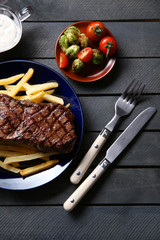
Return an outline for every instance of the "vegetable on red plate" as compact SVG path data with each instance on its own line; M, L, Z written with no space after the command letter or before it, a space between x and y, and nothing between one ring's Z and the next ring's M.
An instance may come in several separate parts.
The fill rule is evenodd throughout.
M91 61L91 60L93 56L93 49L90 47L85 47L87 48L83 48L78 54L78 57L81 61L86 63L90 61Z
M108 57L108 55L113 55L117 50L117 43L114 38L110 36L105 36L107 37L102 38L100 42L99 43L99 47L101 51L105 54L106 54L106 57Z
M93 41L98 41L103 37L104 37L106 33L106 29L103 23L101 22L91 22L87 27L87 28L86 32L89 39Z
M59 67L62 68L66 68L68 65L68 60L67 56L63 53L60 53L60 60Z

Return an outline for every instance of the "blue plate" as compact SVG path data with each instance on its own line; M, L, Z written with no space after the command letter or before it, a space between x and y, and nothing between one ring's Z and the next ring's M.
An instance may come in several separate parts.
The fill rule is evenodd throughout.
M71 104L70 109L75 117L75 129L77 137L76 143L73 151L69 154L64 154L61 158L59 164L49 169L44 171L25 178L20 177L15 175L0 168L0 188L8 189L13 190L22 190L34 188L40 186L49 182L54 179L62 173L69 165L75 157L77 153L81 143L83 132L83 116L81 106L77 96L73 89L65 79L58 73L52 69L44 65L31 61L18 60L10 61L0 63L0 79L4 78L21 73L25 73L29 68L33 68L35 70L34 74L32 78L32 83L37 84L47 82L51 80L56 80L59 84L56 94L64 97L65 103L70 102ZM28 81L31 82L31 80Z

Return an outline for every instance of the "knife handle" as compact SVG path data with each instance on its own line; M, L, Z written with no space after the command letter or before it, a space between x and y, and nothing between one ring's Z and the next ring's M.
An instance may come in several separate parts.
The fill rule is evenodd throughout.
M110 162L106 159L105 159L101 161L101 162L92 172L82 183L73 193L65 202L63 205L63 206L66 211L70 211L74 209L75 207L84 196L96 182L101 176L108 167L110 164Z
M91 146L87 153L86 153L84 157L76 169L73 173L70 178L70 181L74 184L78 184L82 178L93 161L101 149L108 138L111 132L108 129L104 128L98 136L94 142Z

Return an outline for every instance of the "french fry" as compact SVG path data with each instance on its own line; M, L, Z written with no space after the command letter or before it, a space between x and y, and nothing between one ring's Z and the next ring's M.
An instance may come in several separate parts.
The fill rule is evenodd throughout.
M32 76L34 72L34 71L31 67L19 82L18 82L15 88L11 90L9 95L12 97L14 97L20 90L24 83L26 83Z
M26 90L27 90L34 86L34 87L39 85L40 84L36 85L37 84L31 85L27 83L26 82L23 86L23 89ZM53 90L47 90L49 91L45 91L45 93L51 94L55 91Z
M9 91L13 90L16 86L17 85L4 85L5 89L8 91ZM26 89L22 86L20 90L18 91L26 91Z
M31 95L23 95L21 96L15 96L14 98L18 100L29 100L30 96Z
M58 83L56 82L49 82L51 83L46 83L34 85L29 89L26 91L26 94L29 95L37 93L41 91L43 91L53 88L57 88L58 87Z
M71 107L70 106L70 103L69 103L64 106L67 108Z
M53 90L49 90L47 91L43 91L33 95L30 95L30 98L27 100L35 101L33 102L39 103L43 101L44 100L46 100L42 97L46 94L51 94L55 91ZM28 94L27 96L29 96Z
M22 153L8 151L6 150L0 150L0 157L10 157L14 156L12 157L20 156L21 154Z
M58 160L50 160L44 163L39 164L35 166L30 167L20 170L20 174L24 177L25 177L32 174L39 172L43 170L45 170L53 166L59 162Z
M27 83L24 83L22 87L21 86L20 91L25 91L29 89L30 87L31 89L31 85ZM7 84L9 85L4 85L5 89L9 90L10 91L16 87L16 85L11 85Z
M9 150L17 152L26 154L30 154L37 153L37 151L24 147L26 148L24 148L17 146L8 146L8 150ZM42 157L41 159L45 160L45 161L49 160L49 157Z
M15 82L25 76L23 75L25 74L19 74L8 78L0 79L0 85L3 86L1 85L11 84Z
M19 100L27 100L34 101L38 100L40 101L38 102L43 101L43 95L46 93L42 91L43 92L36 93L38 94L30 95L18 96L14 97Z
M21 86L20 91L25 91L29 89L30 87L31 89L31 85L26 82L26 83L23 84L23 86ZM5 89L9 90L10 91L16 87L16 85L4 85Z
M0 159L0 167L14 173L20 173L20 169L18 168L16 168L12 166L6 164L2 161Z
M31 85L26 82L26 83L23 84L23 88L26 90L30 89L31 87Z
M40 86L38 85L40 84L36 85L37 84L31 85L27 83L26 82L23 86L23 89L27 91L29 89L33 87ZM48 94L52 94L54 92L54 88L53 90L43 91Z
M46 92L43 91L39 92L37 94L31 95L30 100L33 101L38 99L39 101L39 99L42 100L43 100L43 97L45 93Z
M44 91L46 95L47 94L51 95L51 94L56 90L52 89L54 90L50 90Z
M6 90L0 90L0 93L9 94L9 90L10 91L16 87L16 85L4 85L4 86ZM23 87L29 85L31 87L28 83L26 83L21 87L20 91L25 91L28 89L25 87ZM43 91L47 94L51 94L55 91L53 90L49 90L47 91ZM34 86L36 85L31 85ZM19 97L21 96L16 96Z
M64 105L64 100L62 98L47 94L44 94L43 99L49 102L53 102L54 104L54 102L58 103L62 105Z
M28 100L32 101L36 103L39 103L43 101L43 99L41 98L32 100L31 97L31 95L25 95L21 96L15 96L14 98L21 101Z
M25 95L21 96L15 96L14 98L21 101L28 100L32 101L36 103L39 103L43 101L43 99L41 98L37 99L39 98L35 99L37 98L33 99L32 100L31 95Z
M9 91L5 90L0 90L0 94L4 94L9 95Z
M29 161L35 159L44 157L54 155L58 153L43 153L39 152L39 153L30 154L26 155L21 155L14 157L15 156L11 157L6 157L4 161L5 164L11 164L15 162L20 162Z

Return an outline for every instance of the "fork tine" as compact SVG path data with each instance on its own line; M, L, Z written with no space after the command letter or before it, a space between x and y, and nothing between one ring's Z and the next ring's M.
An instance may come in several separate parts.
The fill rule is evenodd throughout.
M145 87L145 83L141 88L137 94L136 98L140 98L139 97L142 93Z
M134 81L135 83L135 78L128 86L124 91L121 96L124 98L122 99L124 99L129 90L133 85Z
M137 81L132 88L128 94L127 93L126 100L131 104L134 100L136 95L139 89L142 84L141 81L139 84L139 81Z
M139 98L143 91L145 87L145 84L141 85L143 84L141 82L138 87L131 97L130 102L130 103L134 103L135 104L138 98Z
M139 83L139 81L137 81L132 88L128 94L129 96L129 98L134 96L137 92L142 83ZM138 84L138 88L137 86ZM137 88L136 89L136 87L137 87Z
M133 95L131 97L134 97L137 93L142 84L141 82L139 83L139 81L137 81L137 83L135 85L134 88L133 87L130 94ZM136 88L136 90L135 90L135 87L138 85L138 87ZM138 84L139 84L139 85Z

